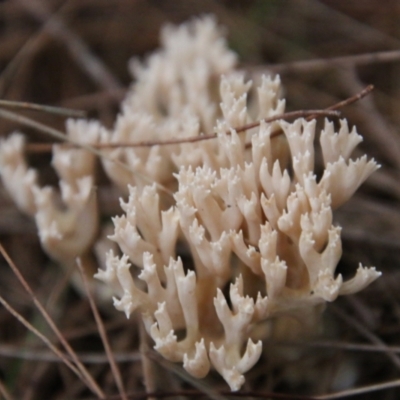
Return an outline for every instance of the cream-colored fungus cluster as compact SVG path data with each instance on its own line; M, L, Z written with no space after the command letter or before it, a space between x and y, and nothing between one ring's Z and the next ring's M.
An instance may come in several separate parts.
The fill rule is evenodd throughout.
M262 341L252 342L251 331L257 323L284 315L305 321L321 311L320 305L343 294L350 294L361 290L380 275L375 269L360 266L352 279L344 283L341 274L336 276L335 270L342 253L339 227L332 225L332 207L337 207L350 198L356 189L377 167L375 161L367 161L365 157L355 160L350 159L350 154L361 139L354 129L350 133L346 122L342 120L339 132L335 134L333 123L326 121L320 140L325 167L322 177L318 181L314 173L314 149L315 121L297 120L291 123L281 121L277 124L283 131L285 143L281 140L279 154L273 156L275 139L271 139L271 124L263 123L251 132L251 148L247 150L246 141L232 129L226 134L227 118L217 122L219 152L210 164L219 160L223 166L216 169L206 163L194 169L190 166L182 166L176 176L179 186L174 196L176 204L165 212L160 209L156 186L146 186L141 192L131 185L128 202L120 202L125 214L114 219L115 232L111 239L118 243L123 253L122 258L109 252L106 271L98 271L97 277L117 289L113 304L128 316L136 309L141 310L147 330L155 342L155 349L170 361L182 361L185 369L196 377L205 377L211 365L223 376L233 390L238 390L244 382L243 374L258 361L262 348ZM222 90L230 91L233 108L238 116L229 115L239 126L249 121L244 94L234 88L242 86L240 78L222 80ZM194 265L184 266L176 253L178 242L184 242L189 249ZM138 284L131 275L132 263L140 269L139 278L145 285ZM284 164L280 156L290 152L289 164ZM186 336L178 340L177 332L183 330ZM223 101L220 108L227 109ZM229 285L229 292L223 290Z
M213 18L207 17L177 27L167 26L161 31L163 49L151 55L143 65L136 60L131 61L131 68L135 81L122 104L120 112L112 129L107 129L95 120L67 120L66 134L70 139L86 144L111 144L187 137L200 134L200 129L210 131L219 112L217 103L218 91L214 90L221 74L233 71L237 56L227 48L226 42ZM38 172L28 166L25 159L25 137L19 133L15 133L0 141L0 168L3 184L21 211L35 218L43 247L56 260L66 265L90 249L98 233L98 220L97 203L94 187L95 156L87 150L57 145L53 147L53 165L60 179L58 192L50 187L41 188L38 182ZM102 150L105 156L101 161L106 173L114 184L124 193L128 193L128 183L142 189L144 184L153 181L169 186L174 179L172 173L183 163L200 166L204 151L200 151L200 157L195 156L198 146L189 146L185 144L166 147L156 146L148 148L114 148ZM210 150L216 145L211 142L199 145ZM120 163L124 163L128 168L123 168Z
M150 57L145 64L134 63L132 67L136 80L122 105L122 110L112 131L93 121L68 121L67 134L85 143L111 143L191 137L210 132L219 134L216 139L199 142L147 148L123 148L104 150L108 157L102 160L105 171L117 186L129 193L127 200L121 200L123 215L114 218L115 231L110 238L118 244L123 254L108 251L105 270L100 268L96 276L114 292L114 306L129 317L135 309L141 313L147 331L155 343L154 348L168 360L181 363L190 374L199 378L206 376L212 366L218 371L234 391L244 384L244 375L259 360L262 350L262 341L255 338L255 327L266 323L271 333L277 320L291 318L310 324L321 312L325 303L361 290L381 274L373 268L359 267L352 279L345 281L335 271L342 253L339 227L332 223L332 211L348 200L359 186L377 168L377 164L364 156L355 160L351 159L352 152L362 139L343 119L337 133L332 122L327 121L319 136L319 148L315 142L316 121L300 119L261 124L240 134L235 129L248 123L284 113L285 103L280 97L280 79L264 77L254 90L241 74L234 71L235 55L226 48L226 44L212 18L206 17L176 28L168 27L162 34L163 49ZM61 260L76 257L92 246L98 229L98 214L93 186L94 158L86 149L54 147L53 164L60 178L60 192L67 209L61 211L55 205L53 189L39 187L35 172L27 167L23 156L24 138L19 134L14 134L0 145L0 161L3 183L20 208L35 217L44 248L55 258ZM324 169L319 179L315 173L315 148L322 150ZM156 184L147 184L146 179L174 189L173 199L164 200L166 195L158 192ZM110 159L129 164L129 171ZM248 100L251 89L254 101Z
M37 170L28 167L24 157L25 139L21 133L14 133L0 143L0 165L3 184L21 211L35 218L42 245L52 258L64 264L69 264L91 246L97 234L98 228L98 219L97 202L94 190L94 179L95 157L86 150L67 148L54 144L52 163L60 179L59 184L60 194L50 187L39 187ZM94 142L98 135L97 123L81 120L68 120L66 128L68 136L83 143ZM60 199L65 207L60 207Z

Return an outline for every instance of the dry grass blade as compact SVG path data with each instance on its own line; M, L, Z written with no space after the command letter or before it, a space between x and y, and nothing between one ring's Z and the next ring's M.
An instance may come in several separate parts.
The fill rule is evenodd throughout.
M145 388L147 392L156 392L156 380L153 362L153 360L150 360L148 356L149 348L147 341L148 337L145 335L147 334L143 323L139 323L139 339L140 341L139 348L141 359L141 363L143 374L143 379ZM153 397L149 397L149 400L153 399Z
M95 319L99 334L101 338L113 375L116 384L121 398L122 400L126 400L128 399L125 391L121 375L110 346L109 342L105 328L92 295L84 269L80 258L78 258L77 263L84 285L87 294L91 309Z
M112 92L122 87L117 79L99 58L91 51L80 37L70 30L59 16L50 14L45 5L41 1L25 0L19 0L20 4L35 18L39 21L45 24L43 29L51 35L65 43L69 50L71 55L82 68L101 87Z
M317 400L316 397L278 393L263 393L252 391L243 391L235 392L219 391L217 395L226 396L225 399L240 398L244 398L251 399L249 398L265 399L288 400ZM136 393L128 394L128 399L135 400L146 400L151 397L160 399L169 398L175 399L179 396L185 396L188 398L205 398L205 395L201 391L190 389L174 391L166 391L150 393ZM107 400L119 400L118 396L107 397Z
M38 48L43 37L43 33L38 33L36 36L30 37L26 43L20 48L12 60L10 60L6 67L2 71L0 75L0 95L2 98L5 94L12 81L12 77L16 74L16 72L25 59L30 55L34 53L37 48Z
M12 308L4 298L0 296L0 303L20 322L30 331L46 344L46 346L50 348L57 357L77 375L81 380L85 381L85 380L80 372L57 347L52 344L48 338L39 331L32 325L21 315L13 308Z
M397 50L390 51L374 52L362 54L338 57L319 59L306 60L270 65L267 66L268 70L277 73L286 73L294 71L298 73L304 71L306 72L315 71L328 68L345 68L354 66L369 65L379 63L398 62L400 59L400 51ZM257 71L261 68L256 68L255 71Z
M103 392L82 363L77 356L75 352L66 340L61 332L54 323L52 319L40 302L25 279L22 275L17 267L0 242L0 252L3 256L17 278L26 291L30 296L33 302L52 330L69 355L84 378L89 387L98 397L103 398L105 397Z
M76 110L67 108L51 106L33 103L7 100L0 100L0 107L3 107L19 109L39 111L62 116L65 117L73 117L82 118L87 116L86 112L82 110Z
M161 366L167 370L169 370L184 381L188 383L194 387L202 393L206 394L210 399L217 400L224 400L228 399L225 396L218 393L205 383L193 377L188 374L181 368L163 359L154 352L149 350L148 356L158 363Z
M1 379L0 382L0 395L6 400L13 400L13 398L3 383Z
M267 342L272 346L285 346L301 347L320 348L339 349L349 351L371 352L384 353L389 353L400 354L400 346L389 346L377 344L375 345L371 344L355 343L327 340L314 340L309 342L305 341L293 341L273 342L275 341Z
M340 399L358 395L365 394L377 391L387 390L388 389L400 387L400 378L395 380L386 382L378 384L367 385L359 388L350 389L330 394L315 397L316 400L329 400Z
M332 304L331 309L335 315L342 319L345 323L349 325L355 329L362 335L373 343L386 348L386 344L377 336L366 327L355 319L336 306ZM385 353L395 366L400 371L400 358L395 354L387 350Z
M44 361L54 363L60 362L59 357L54 356L54 354L48 351L33 349L25 347L23 348L10 345L0 345L0 356L2 357L15 358L34 361ZM109 362L107 355L95 352L79 352L77 354L82 362L89 364L103 364ZM119 352L121 353L113 352L114 358L117 362L136 362L141 361L140 355L136 352Z

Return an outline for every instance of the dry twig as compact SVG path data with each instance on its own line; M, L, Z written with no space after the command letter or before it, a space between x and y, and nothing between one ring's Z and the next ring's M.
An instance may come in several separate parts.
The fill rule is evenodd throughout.
M102 399L104 398L104 393L95 381L77 356L75 352L66 340L61 332L54 323L50 316L39 301L29 285L5 250L0 242L0 252L27 293L28 293L39 312L44 318L58 339L74 362L80 374L87 384L90 389L98 396ZM2 301L2 304L11 311L11 306L9 309L6 305L7 303ZM42 340L47 339L38 335Z
M93 315L95 319L99 334L101 338L108 360L110 366L112 371L115 382L122 400L127 400L127 398L124 387L121 375L118 367L116 363L107 335L106 331L97 307L90 289L86 275L84 269L82 265L81 259L77 258L77 263L84 285L92 311Z

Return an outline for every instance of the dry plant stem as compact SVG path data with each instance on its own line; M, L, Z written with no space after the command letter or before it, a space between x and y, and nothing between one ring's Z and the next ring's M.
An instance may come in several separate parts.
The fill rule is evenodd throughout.
M61 365L57 365L57 370L63 385L65 389L61 395L59 396L57 400L64 400L75 399L79 398L79 394L83 392L86 389L82 382L78 380L74 380L72 376L70 375L68 370ZM95 396L96 400L99 398Z
M6 400L13 400L13 398L1 380L0 381L0 395Z
M364 386L359 388L351 389L346 390L335 393L324 395L318 396L313 399L317 400L330 400L346 398L351 396L355 396L366 393L370 393L372 392L386 390L394 388L400 387L400 379L396 379L396 380L375 384Z
M193 143L205 140L215 139L218 135L214 133L187 138L166 140L164 141L146 141L135 143L107 143L96 145L96 147L101 148L127 147L131 148L142 147L150 147L158 145L171 145ZM234 130L238 133L246 132L245 131L259 126L262 121L269 123L279 120L284 120L292 118L298 118L311 115L314 116L330 116L337 117L341 115L337 111L317 110L300 110L298 111L289 112L259 121L254 122L237 128ZM226 132L226 134L230 134L230 132Z
M378 40L386 45L389 45L394 47L400 44L399 40L398 40L386 31L386 32L372 25L369 25L353 16L341 11L333 5L323 3L313 0L306 0L301 3L306 7L310 4L312 5L316 12L326 16L335 23L351 27L350 38L355 41L362 37L365 41L374 40Z
M7 253L0 242L0 252L3 256L17 278L31 298L35 305L46 321L56 336L72 359L91 390L100 398L104 398L105 396L101 389L87 370L55 324L50 316L39 301L27 282L22 275L17 267Z
M139 336L140 342L139 349L141 357L141 361L143 373L144 383L145 388L148 393L156 391L156 387L153 364L152 366L153 361L149 359L147 354L150 350L147 342L148 338L142 321L139 321ZM154 397L149 397L149 400L154 399Z
M0 75L0 97L3 97L11 83L13 77L18 70L19 66L37 52L48 40L48 35L45 29L49 21L48 21L43 25L41 30L35 34L31 35L29 38L19 50L3 70ZM68 3L68 0L50 17L54 18L61 14Z
M66 365L82 380L84 381L82 374L78 370L68 359L65 354L64 354L48 340L48 338L40 332L32 325L20 314L13 308L12 308L4 298L0 296L0 302L14 317L30 331L46 344L46 346L50 348L61 360Z
M377 147L393 166L400 170L400 145L396 129L388 124L374 105L372 98L368 98L357 110L362 119L369 127L371 132L379 132L378 136L371 135L369 136L374 142ZM346 70L343 69L338 71L338 78L342 85L344 90L351 91L358 91L362 85L354 68L350 68Z
M281 342L270 342L268 343L274 346L289 346L298 347L321 348L334 348L349 351L371 352L400 354L400 346L391 346L367 344L344 342L326 340L322 340L318 341L313 340L312 342L295 341Z
M77 110L60 107L57 107L39 104L27 102L13 101L8 100L0 99L0 107L21 109L39 111L48 113L58 115L65 117L69 117L82 118L86 117L86 112L82 110Z
M354 318L348 315L343 311L334 305L331 305L331 309L335 314L337 316L355 329L361 334L373 343L380 346L387 348L386 344L382 340L369 330L362 324L360 323ZM389 351L385 351L385 353L392 362L396 367L398 369L400 369L400 358L394 354Z
M76 146L86 150L119 166L133 173L138 177L151 184L156 184L157 188L171 196L173 195L171 191L162 185L153 181L143 174L131 168L127 165L119 160L115 160L107 156L92 146L87 144L83 144L68 137L58 130L47 126L30 118L18 114L7 110L0 109L0 117L9 120L20 123L56 138L64 142L68 142Z
M252 73L257 73L262 74L267 70L274 73L286 73L294 71L295 73L304 72L316 71L329 68L345 68L363 65L369 65L378 63L397 62L400 60L400 50L394 50L390 51L386 51L354 55L320 59L315 59L276 64L268 65L265 67L257 67L251 69Z
M111 92L103 90L85 95L64 99L60 103L63 107L87 109L92 109L104 107L105 104L115 104L119 106L122 101L126 95L127 90L123 88Z
M124 387L121 375L119 369L117 365L111 348L109 342L105 328L92 295L84 269L80 257L76 261L81 275L88 298L96 323L98 330L100 336L112 371L115 382L122 400L127 400L127 396Z
M27 59L29 55L34 54L40 46L43 39L45 35L43 32L40 32L34 36L31 36L28 41L24 44L11 61L9 62L0 75L0 97L4 96L8 88L11 84L12 79L19 67L22 63L22 61Z
M399 200L400 198L400 188L398 184L398 178L395 177L393 173L389 173L386 169L382 169L377 171L368 179L367 184L371 186L375 190L387 193Z
M349 105L360 100L366 96L372 91L374 90L374 85L370 84L365 88L358 93L350 97L331 106L326 109L327 110L336 110L338 109Z
M88 147L95 149L108 148L118 148L123 147L128 148L150 147L158 145L163 146L180 144L193 143L217 138L217 134L213 133L188 138L167 140L163 141L145 141L134 143L126 143L122 142L114 143L107 143L87 145L68 139L63 135L62 140L79 147L85 148ZM245 131L259 126L262 121L269 123L279 120L284 120L292 118L298 118L308 116L312 119L316 116L326 116L339 117L340 113L336 110L304 110L289 112L271 117L242 126L234 129L238 133L246 132ZM52 144L34 144L27 144L27 150L33 152L47 152L52 150ZM101 153L97 152L95 154L105 158ZM0 117L2 116L1 109L0 111ZM230 134L230 131L225 133ZM271 135L273 138L274 134Z
M224 396L228 396L229 399L234 398L244 398L249 399L250 397L254 398L263 399L290 400L317 400L316 397L278 393L245 391L233 392L219 391L218 393ZM179 396L185 396L188 398L199 398L203 399L204 395L197 390L189 389L184 390L174 391L167 391L151 393L133 393L128 395L128 398L134 400L146 400L150 396L161 399L166 398L171 398L175 399ZM111 396L106 399L109 400L119 400L119 398L115 396Z
M317 110L314 112L311 110L290 112L262 120L266 122L272 122L281 119L301 117L307 115L309 116L305 119L310 120L320 115L335 116L339 116L336 113L332 114L328 111L334 111L358 101L365 97L374 89L374 85L369 85L358 93L323 110ZM135 147L150 147L156 145L172 145L205 140L217 138L217 134L206 134L191 138L179 139L175 139L167 141L151 141L135 143L111 143L92 145L95 148L103 148L126 147L134 148ZM31 143L26 146L28 152L48 152L52 150L52 144L44 143ZM249 129L259 126L261 121L258 121L235 129L237 133L243 132ZM277 136L283 133L280 129L279 131L272 132L271 137Z
M181 379L197 389L202 393L206 394L210 399L215 400L228 400L224 395L219 394L208 385L206 383L199 380L191 376L185 371L180 367L172 363L165 360L152 351L148 351L148 356L158 363L163 368L170 371ZM231 393L228 394L231 395Z
M34 371L29 377L29 381L25 388L22 400L31 400L36 398L37 390L37 382L39 382L46 377L46 374L48 374L51 367L50 363L41 363L36 366ZM66 369L57 368L63 371ZM78 381L81 382L83 381Z
M377 317L372 313L370 308L357 296L349 296L344 300L352 307L353 311L352 314L357 316L357 321L368 330L373 330L378 324ZM390 290L388 287L387 290L382 290L384 296L390 296ZM381 285L383 284L382 280L377 282L377 285ZM359 204L363 204L362 202ZM395 218L395 216L392 217Z
M3 97L12 83L12 79L15 75L22 63L27 61L29 57L35 54L41 47L48 37L48 35L42 30L33 35L29 36L29 38L18 51L12 59L8 63L2 71L0 75L0 97ZM58 12L63 8L62 6Z
M43 30L49 33L49 34L65 43L71 54L77 63L99 86L107 90L114 91L122 86L100 59L94 55L80 37L70 30L62 20L62 19L55 15L52 16L41 1L35 0L19 0L19 3L37 20L45 24Z
M90 336L97 333L97 328L95 324L88 327L78 328L74 328L68 331L64 331L64 336L69 340L81 339L87 336ZM129 321L120 319L122 320L117 320L113 322L106 324L106 328L108 332L113 330L122 328L130 326Z
M71 277L74 271L74 265L68 267L70 268L64 273L63 273L62 277L53 287L47 299L45 306L47 308L51 307L53 304L57 304L57 302L60 297L70 283Z
M27 349L25 346L22 350L20 346L5 345L0 345L0 357L16 358L24 360L37 361L42 361L54 363L63 362L52 353L41 349ZM80 360L86 364L104 364L109 362L107 356L102 353L87 353L79 352L77 354ZM117 362L124 363L138 362L141 361L141 356L137 352L119 353L113 352L114 358ZM66 356L68 360L71 357Z
M324 340L319 341L305 342L301 341L269 342L272 346L282 346L318 348L334 348L352 352L357 351L364 352L387 353L400 354L400 346L390 346L369 344L365 344ZM0 345L0 356L4 357L35 361L44 361L52 363L62 362L59 358L52 353L41 349L30 349L9 345ZM107 356L103 354L97 353L78 352L77 354L80 360L86 364L104 364L109 362ZM142 355L136 352L112 352L116 362L123 363L137 362L142 361Z
M357 351L379 353L389 353L400 354L400 346L391 346L344 342L340 342L328 340L321 340L310 342L295 341L283 342L270 342L270 345L282 347L303 347L339 349L347 351ZM8 345L0 345L0 357L18 358L22 360L39 361L44 361L52 363L56 363L60 362L60 358L49 352L42 349L21 349L20 347ZM96 353L85 353L79 352L77 354L80 360L86 364L105 364L109 362L107 355ZM115 361L121 363L138 362L142 360L142 355L136 352L122 353L113 352Z
M365 88L358 93L325 109L324 111L329 111L337 110L360 100L364 97L368 95L374 88L375 87L371 84ZM271 133L271 138L273 138L283 134L283 130L277 130ZM306 120L309 121L316 117L315 113L314 115L307 116ZM251 147L251 143L246 144L246 148L250 148Z

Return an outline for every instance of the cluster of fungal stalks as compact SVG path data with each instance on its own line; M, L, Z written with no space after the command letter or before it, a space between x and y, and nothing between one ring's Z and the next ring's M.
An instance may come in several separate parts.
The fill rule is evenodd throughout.
M362 139L343 119L337 132L333 123L326 120L318 139L325 168L318 179L315 173L316 121L301 119L290 122L279 120L269 123L264 119L284 113L285 101L280 98L280 79L266 76L255 86L234 69L236 56L226 48L226 43L213 18L205 17L178 27L167 27L162 34L163 48L144 63L132 62L132 69L135 79L113 129L108 130L95 121L67 121L67 134L75 140L94 145L196 137L205 133L216 132L216 139L162 146L111 148L103 151L102 165L110 178L128 197L121 201L122 215L114 218L114 234L109 238L118 244L121 253L111 250L107 254L104 268L99 269L95 276L112 290L114 306L129 317L134 310L141 313L147 331L155 343L154 348L168 360L180 363L192 375L199 378L205 377L213 366L234 391L244 384L244 375L259 360L262 350L262 340L256 337L255 327L266 323L271 335L279 319L292 319L309 325L316 321L327 301L362 290L381 274L374 269L359 266L353 278L347 281L335 272L342 253L340 228L332 223L332 211L350 198L361 184L379 166L364 156L353 161L351 154ZM91 249L98 233L99 219L94 183L94 156L86 149L68 148L58 145L53 148L53 164L60 178L60 191L64 209L57 208L54 189L38 187L36 172L28 168L23 155L24 137L15 133L0 144L1 175L4 185L21 210L35 217L43 246L53 258L67 264ZM262 121L256 126L241 133L236 129L254 121ZM157 190L162 185L172 196Z

